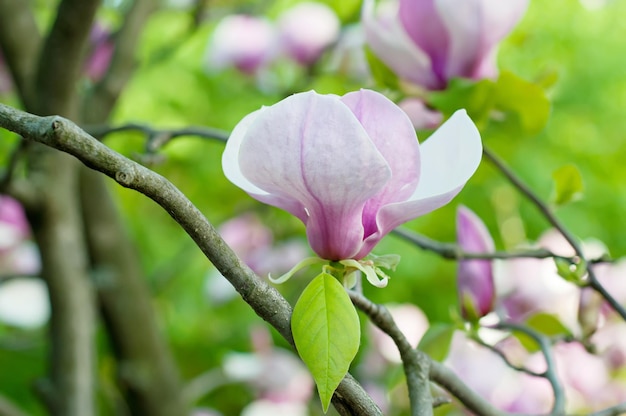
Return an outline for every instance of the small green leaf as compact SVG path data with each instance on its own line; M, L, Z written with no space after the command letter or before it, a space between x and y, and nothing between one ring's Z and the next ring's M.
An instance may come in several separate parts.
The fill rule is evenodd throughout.
M508 71L503 71L500 75L496 83L495 90L495 104L496 108L516 115L522 128L531 134L535 134L542 130L547 122L551 108L550 102L542 87L534 83L525 80Z
M554 260L557 270L557 274L567 281L583 287L586 283L584 278L587 273L587 266L585 261L581 261L578 263L574 263L568 259L565 258L555 257Z
M557 205L563 205L581 198L584 187L581 173L575 165L569 164L554 171L552 175L554 182L554 189L552 199L553 203Z
M347 372L351 363L359 349L360 341L360 328L358 315L348 295L341 284L331 274L321 273L303 291L294 308L291 321L292 332L298 353L311 372L316 383L324 411L327 411L332 397L335 390Z
M446 358L449 352L450 346L455 330L455 326L453 325L439 323L430 326L420 341L418 348L435 360L441 362Z
M538 313L529 317L526 321L526 325L532 329L544 335L550 336L563 335L571 335L571 332L555 315L546 313Z
M448 87L444 90L430 93L428 100L429 104L446 115L450 115L460 108L465 108L468 114L477 125L483 125L487 123L492 112L494 104L494 91L495 85L493 81L486 79L475 81L458 78L450 80Z

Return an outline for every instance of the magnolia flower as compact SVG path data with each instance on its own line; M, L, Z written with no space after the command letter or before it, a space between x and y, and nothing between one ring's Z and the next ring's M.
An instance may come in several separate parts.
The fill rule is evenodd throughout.
M247 74L253 74L274 57L276 44L275 29L269 21L263 18L244 15L230 15L221 20L216 27L213 33L207 56L207 63L210 68L221 69L233 66Z
M333 10L325 4L313 2L302 2L284 12L279 19L279 38L282 46L287 55L302 65L311 65L318 59L324 50L338 39L340 31L340 22Z
M382 0L377 4L375 0L365 0L362 18L368 43L376 55L400 77L429 89L441 89L446 87L448 80L457 77L474 79L491 78L497 76L496 53L498 44L512 29L526 10L528 0Z
M458 263L457 284L461 309L461 315L466 319L475 320L491 312L493 308L495 293L492 262L488 260L460 260ZM494 242L485 225L476 214L464 206L460 206L457 211L457 241L462 250L469 253L489 253L494 251Z
M222 160L226 177L257 200L283 209L298 217L306 226L309 245L323 260L359 260L366 256L381 239L395 227L444 205L458 193L477 168L481 158L482 148L479 132L464 110L458 111L420 147L411 122L405 113L383 95L368 89L341 96L321 95L311 91L293 95L270 107L264 107L246 116L234 129L227 143Z

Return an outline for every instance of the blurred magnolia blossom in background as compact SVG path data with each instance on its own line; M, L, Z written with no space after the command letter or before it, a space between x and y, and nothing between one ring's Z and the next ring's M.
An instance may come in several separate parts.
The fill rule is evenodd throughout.
M282 12L275 23L266 18L249 15L230 15L223 18L214 29L208 47L206 58L207 67L211 70L222 70L233 66L247 75L264 75L260 72L282 56L304 66L313 65L320 57L324 51L338 40L340 33L340 21L332 9L325 4L314 2L301 2Z
M277 43L276 30L273 24L266 18L247 15L230 15L223 18L214 29L207 52L206 59L208 68L220 70L230 67L235 67L240 71L250 75L254 74L271 61L277 54Z
M337 41L340 33L340 21L332 9L324 4L316 2L301 2L282 13L278 20L278 26L279 42L283 53L302 65L307 66L316 62L325 49Z
M102 24L95 22L90 37L89 49L85 63L84 68L85 75L90 79L95 82L99 81L104 75L109 67L113 54L115 46L111 31Z
M458 260L457 285L461 315L466 320L475 321L491 312L493 308L495 297L495 293L492 262L488 260L462 260ZM456 222L457 230L457 243L465 253L492 253L495 249L494 242L486 226L474 212L463 206L458 206Z
M241 415L252 416L259 416L281 414L293 416L306 416L308 412L308 403L313 395L314 389L313 379L306 367L298 357L292 352L275 346L267 329L263 327L256 327L252 332L253 353L232 353L226 356L222 370L227 379L236 382L243 382L249 385L255 393L257 399L244 408Z
M375 54L393 71L401 78L429 90L445 89L449 80L457 77L473 79L494 78L497 74L496 55L498 44L512 29L527 9L528 0L466 0L461 2L454 0L365 0L363 8L362 19L368 44Z
M0 321L13 326L25 328L35 328L44 325L47 321L50 313L50 309L46 286L44 282L36 276L40 273L40 260L38 251L34 243L28 240L30 233L29 225L21 205L11 197L5 196L0 196Z
M495 276L498 301L498 309L508 321L517 322L522 322L532 314L540 312L553 314L570 330L576 333L580 331L579 326L578 311L581 294L581 288L559 276L553 259L544 259L524 258L496 262ZM539 248L545 248L558 255L565 256L574 256L574 251L561 234L555 230L549 230L540 237L535 246ZM605 251L604 246L594 241L588 241L583 245L583 249L589 258L599 258ZM600 275L607 273L609 269L605 269Z
M260 277L265 277L271 274L281 274L287 271L295 264L309 255L308 247L303 240L296 238L286 240L275 243L272 230L264 225L255 213L245 213L222 224L218 227L218 231L223 239L246 264ZM237 293L230 283L216 270L212 269L207 276L205 289L208 299L214 304L224 303L236 297Z
M365 40L363 28L360 23L356 23L343 27L339 38L332 50L330 61L329 59L327 70L333 73L345 74L351 79L358 81L365 85L371 83L371 74L364 51Z
M362 90L341 96L317 94L313 91L295 94L272 106L262 108L244 117L234 129L226 145L222 161L225 175L229 180L260 201L283 209L298 217L306 226L310 246L323 260L361 259L366 256L381 239L395 227L444 205L457 195L477 168L482 156L482 145L478 131L464 111L458 111L422 145L418 144L414 129L407 115L397 106L381 94L370 90ZM373 285L384 286L387 280L377 281L375 276L367 276Z

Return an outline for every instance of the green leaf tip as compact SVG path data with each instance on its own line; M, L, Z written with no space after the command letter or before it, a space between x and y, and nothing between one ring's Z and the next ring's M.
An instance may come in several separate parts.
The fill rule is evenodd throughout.
M299 354L311 373L316 383L324 411L326 414L334 392L348 371L351 363L358 351L360 343L360 326L357 312L341 283L334 277L327 273L321 273L304 289L294 308L291 320L291 325L294 341Z

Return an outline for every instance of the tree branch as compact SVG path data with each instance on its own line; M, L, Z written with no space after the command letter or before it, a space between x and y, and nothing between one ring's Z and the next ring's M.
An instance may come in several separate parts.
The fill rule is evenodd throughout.
M357 292L350 291L349 294L354 304L369 316L373 323L394 340L400 352L406 370L405 359L408 359L410 373L407 373L407 381L411 392L411 383L420 384L424 380L409 380L409 374L413 373L412 377L422 377L421 371L428 371L428 377L445 389L462 403L470 410L478 415L487 416L502 416L507 414L498 410L468 387L452 370L433 360L420 350L413 349L395 323L387 310L381 306L375 304ZM410 401L417 404L421 402L417 397ZM421 405L425 405L427 396L423 396ZM431 397L428 405L432 408L434 404ZM417 367L422 367L416 372Z
M354 291L348 291L350 297L353 303L368 316L375 325L383 330L386 334L390 336L396 345L400 353L407 381L411 411L411 416L429 416L433 414L433 400L430 392L429 377L429 361L425 355L419 357L417 352L409 343L404 335L394 322L393 318L387 309L383 306L372 303L361 294Z
M134 249L128 240L102 177L98 172L83 168L81 172L81 190L83 214L86 234L97 292L102 308L102 312L118 362L118 374L123 390L127 391L128 405L134 414L160 416L188 414L188 410L183 398L179 375L171 354L159 331L149 293L144 282Z
M28 138L73 155L90 168L99 171L116 180L120 185L138 191L156 202L169 213L196 243L204 254L229 281L258 315L272 325L289 343L293 344L290 326L291 307L278 291L256 276L235 254L221 238L214 228L202 214L174 185L158 174L118 154L87 134L70 121L57 116L47 117L38 117L0 104L0 126ZM341 415L381 415L380 410L352 377L348 374L340 384L333 398L333 403Z
M0 48L3 52L4 57L9 68L17 91L24 105L30 108L32 104L32 78L34 74L36 61L41 43L41 37L30 7L30 2L21 0L0 0Z
M72 117L75 113L76 107L76 96L74 88L82 72L84 52L95 15L100 3L98 0L62 0L58 8L56 18L49 34L46 39L39 59L35 83L37 98L35 104L27 107L29 111L39 114L59 114Z
M597 278L593 269L593 265L588 262L583 252L581 245L577 240L558 219L547 204L546 204L494 154L483 146L483 153L504 175L521 193L529 199L548 221L566 240L574 250L579 259L587 263L588 281L588 286L597 291L613 308L625 321L626 319L626 310L611 294L606 291Z

